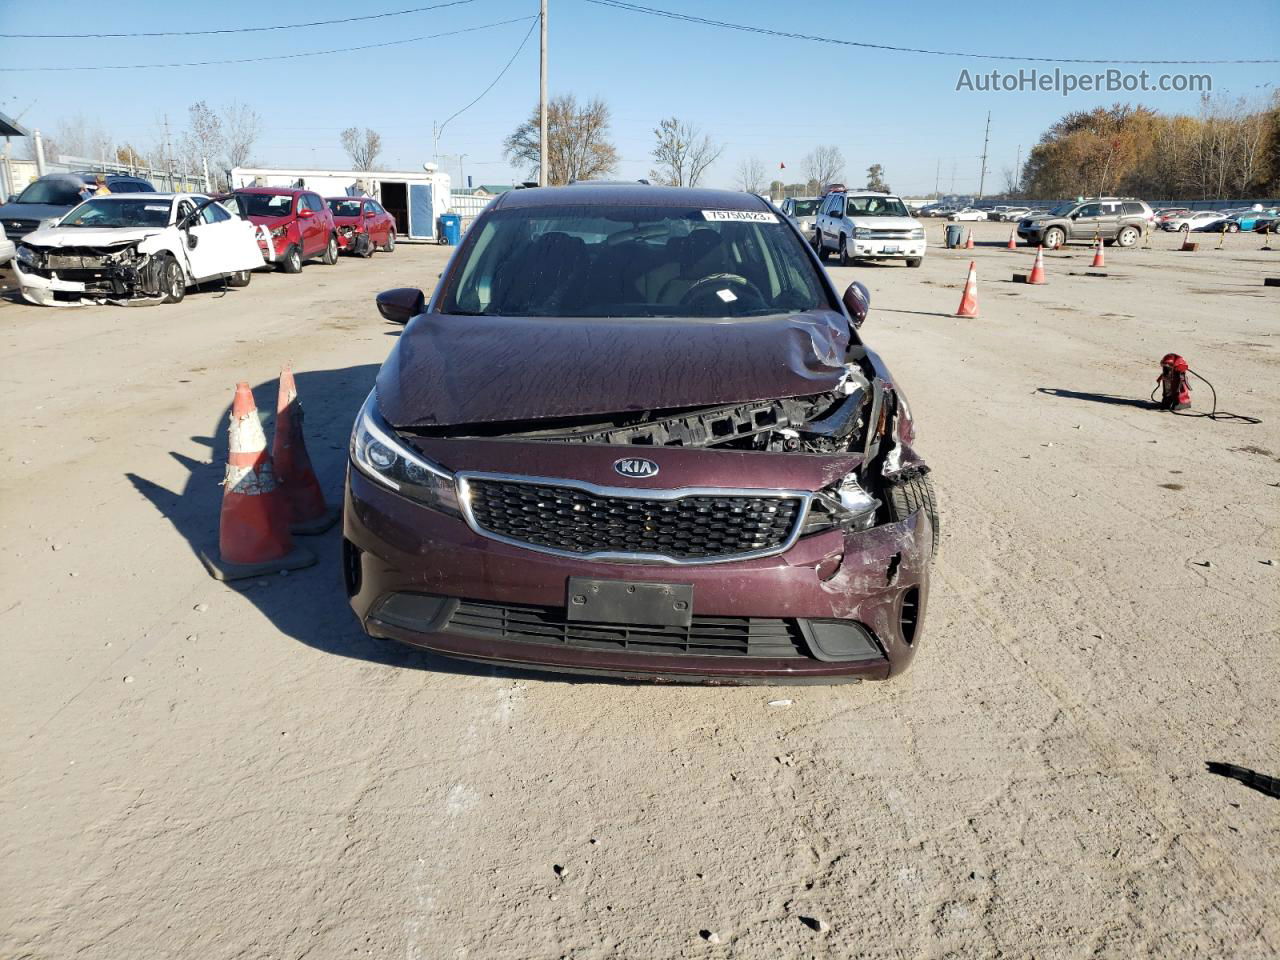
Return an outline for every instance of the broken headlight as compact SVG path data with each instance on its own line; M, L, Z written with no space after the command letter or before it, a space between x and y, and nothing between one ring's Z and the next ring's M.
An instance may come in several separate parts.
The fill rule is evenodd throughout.
M36 267L40 266L43 259L42 255L38 253L30 247L24 245L18 247L15 256L18 261L26 266Z
M874 525L880 501L864 490L855 475L850 474L839 483L816 493L812 500L802 533L807 534L838 528L848 531L861 531L869 529Z
M377 411L375 392L371 392L356 419L350 442L350 454L353 464L366 476L412 500L453 516L461 516L453 475L423 458L404 444Z

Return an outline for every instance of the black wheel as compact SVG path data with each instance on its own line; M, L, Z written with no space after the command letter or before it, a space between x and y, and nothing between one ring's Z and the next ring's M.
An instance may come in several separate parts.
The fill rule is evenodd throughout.
M1126 248L1134 245L1137 241L1139 237L1139 232L1137 228L1132 226L1126 226L1120 232L1114 241L1117 246Z
M932 529L932 540L929 547L929 558L931 562L937 555L940 542L940 523L934 487L930 476L926 474L914 477L902 483L889 486L886 491L888 512L892 522L897 522L905 519L919 510L925 510L929 518Z
M1065 241L1065 233L1061 228L1053 227L1045 231L1043 241L1043 246L1047 249L1052 250L1062 246Z
M396 243L396 235L393 229L388 234L387 242L383 245L383 250L389 253L394 251Z
M296 274L301 272L303 266L303 262L300 250L296 245L291 245L280 262L280 267L283 272L289 274Z
M248 270L233 273L227 277L227 285L233 287L247 287L250 283L252 276L252 272Z
M913 268L917 268L921 266L924 258L909 258L906 262L908 267Z
M823 242L821 232L815 230L815 241L816 239L815 249L819 260L825 264L828 260L828 253Z
M163 302L167 304L181 303L185 296L186 280L180 264L171 255L165 255L160 270L160 290L163 294Z
M322 258L322 263L331 266L337 263L339 251L336 236L330 235L325 252Z
M371 235L367 234L364 234L366 240L361 257L367 259L372 257L376 247Z
M1226 232L1231 233L1236 233L1240 231L1240 225L1235 223L1229 223L1226 228Z
M850 266L850 260L847 249L847 239L842 235L840 239L838 255L840 266L845 267Z

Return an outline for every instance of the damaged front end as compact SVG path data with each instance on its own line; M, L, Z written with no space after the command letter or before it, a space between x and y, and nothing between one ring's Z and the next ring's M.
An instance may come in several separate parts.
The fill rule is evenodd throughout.
M25 243L19 245L14 262L23 297L29 302L41 305L76 305L84 302L105 303L122 303L151 300L158 302L163 299L163 259L140 250L140 242L108 247L46 247Z

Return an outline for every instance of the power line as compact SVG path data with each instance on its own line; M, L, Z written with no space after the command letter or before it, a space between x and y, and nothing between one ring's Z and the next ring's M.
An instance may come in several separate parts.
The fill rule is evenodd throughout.
M25 39L93 39L215 35L260 32L342 24L396 17L475 2L475 0L448 0L433 5L388 12L344 18L280 25L181 31L113 33L53 34L0 33L0 38Z
M472 101L449 117L441 124L436 132L437 139L449 122L479 102L504 76L524 48L538 23L539 17L534 17L534 22L528 31L515 52L491 83Z
M1101 59L1058 57L1039 57L945 51L838 39L777 30L695 16L641 5L620 0L586 0L586 2L619 10L757 34L838 45L926 55L990 60L1057 63L1100 64L1194 65L1255 64L1279 63L1280 59L1257 59L1157 60L1135 59Z
M138 64L122 65L107 65L40 67L0 67L0 72L24 72L122 70L242 64L291 59L357 51L400 45L468 33L532 19L537 20L537 15L519 17L446 32L358 46L280 55L235 59L189 62Z

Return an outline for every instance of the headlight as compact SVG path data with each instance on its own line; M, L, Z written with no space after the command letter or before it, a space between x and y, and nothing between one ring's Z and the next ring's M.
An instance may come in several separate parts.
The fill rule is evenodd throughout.
M809 534L839 527L846 530L859 531L870 529L874 524L880 501L873 497L862 488L855 475L850 474L839 483L814 495L802 533Z
M350 454L353 464L366 476L412 500L453 516L461 517L453 475L429 462L403 444L377 412L375 392L371 392L356 419L350 442Z
M910 235L910 239L917 240L925 239L925 232L923 227L919 227L914 229L913 229Z
M872 231L870 228L862 227L855 227L853 234L855 239L864 239L868 238L872 235Z
M275 238L285 237L287 233L287 227L283 226L279 226L271 228L271 235Z
M16 259L25 264L36 266L38 260L37 254L30 248L26 246L19 246L16 252Z

